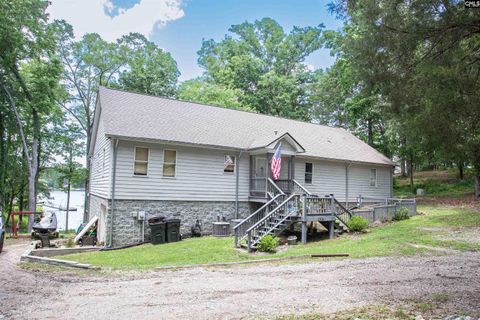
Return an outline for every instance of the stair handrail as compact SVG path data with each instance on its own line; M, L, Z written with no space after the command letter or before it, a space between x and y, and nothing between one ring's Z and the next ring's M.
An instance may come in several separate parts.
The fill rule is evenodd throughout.
M275 189L277 190L279 194L285 194L277 185L271 178L268 178L268 181L274 188Z
M332 196L332 198L336 206L337 205L343 212L341 213L337 213L335 214L336 218L342 222L346 227L348 227L347 225L348 221L352 218L353 215L350 210L349 210L342 205L336 198ZM348 218L348 220L341 216L345 214L346 214Z
M274 214L281 206L285 204L294 197L298 196L299 195L292 194L285 200L272 210L260 220L249 228L249 229L246 230L247 234L249 232L266 220Z
M239 238L239 228L248 222L257 215L263 210L267 209L269 205L270 205L274 202L280 197L284 196L283 192L282 194L278 194L268 201L258 209L233 227L234 231L235 239L235 246L238 246L238 243L243 240L246 236L247 233L245 231L244 235Z
M271 211L259 221L250 227L246 232L247 238L247 242L248 250L250 251L252 247L252 231L253 231L263 224L275 214L293 198L299 197L299 195L293 194L292 193L289 197ZM272 230L282 222L286 220L290 215L291 214L286 214L284 218L279 222L272 227L269 228L268 233ZM258 242L259 240L260 239L255 240Z
M301 189L308 195L312 195L312 193L305 187L301 184L295 179L293 179L294 185L295 185Z
M285 214L285 216L281 219L280 219L272 226L270 226L266 232L266 234L269 234L271 232L290 217L292 214L293 213L289 212ZM288 206L288 202L278 206L279 210L281 206ZM298 195L294 195L292 196L296 198L301 197ZM260 239L255 240L258 242L259 240ZM288 208L289 207L285 208L288 209Z

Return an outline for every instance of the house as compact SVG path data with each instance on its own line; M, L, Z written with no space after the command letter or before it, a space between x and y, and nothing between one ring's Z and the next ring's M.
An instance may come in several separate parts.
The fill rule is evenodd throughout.
M98 237L100 242L115 246L141 241L148 232L147 219L154 215L173 216L182 219L181 232L188 233L197 220L202 221L204 230L211 230L211 224L219 217L230 219L245 217L272 199L272 188L290 193L297 187L321 196L331 194L342 203L354 202L358 195L387 198L392 196L392 173L394 162L343 129L276 117L147 95L133 93L101 87L98 93L89 157L91 163L89 216L99 215ZM269 162L280 143L282 163L279 179L272 184Z

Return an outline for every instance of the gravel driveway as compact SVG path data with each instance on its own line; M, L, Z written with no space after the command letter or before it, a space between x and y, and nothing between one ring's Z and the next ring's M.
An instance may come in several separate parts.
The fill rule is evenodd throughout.
M307 263L267 264L226 268L196 269L121 275L117 276L79 275L73 272L52 272L23 270L16 265L21 254L26 248L26 243L7 244L5 252L0 255L0 318L27 319L128 319L247 319L263 316L271 317L284 314L314 312L329 313L365 305L381 303L401 303L404 299L423 298L437 293L454 297L448 301L455 308L469 312L477 312L480 307L480 253L457 253L446 256L419 256L404 258L373 258L361 260L343 260Z

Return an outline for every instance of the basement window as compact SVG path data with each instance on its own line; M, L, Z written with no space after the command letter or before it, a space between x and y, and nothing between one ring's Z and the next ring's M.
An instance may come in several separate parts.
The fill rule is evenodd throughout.
M149 149L144 147L135 147L134 169L134 175L146 176L148 172L148 167Z
M313 163L305 163L305 183L308 184L312 184L313 180Z
M176 150L164 150L163 176L166 177L175 177L176 173Z
M235 156L231 155L225 155L224 158L224 172L229 172L233 173L235 170Z
M377 186L377 169L370 169L370 186L375 187Z

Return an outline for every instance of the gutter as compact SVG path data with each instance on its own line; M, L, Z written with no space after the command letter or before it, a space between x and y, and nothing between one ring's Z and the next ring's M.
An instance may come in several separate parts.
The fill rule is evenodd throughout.
M117 150L119 141L118 139L114 139L112 140L113 152L113 158L112 173L111 194L111 207L110 211L111 213L109 229L109 242L108 247L112 247L113 243L113 224L114 220L115 204L115 186L116 170L117 154Z
M240 164L240 160L244 151L240 151L238 158L236 161L235 167L236 173L236 184L235 189L236 187L235 202L235 219L238 219L239 215L239 209L238 205L239 199L239 178Z
M345 167L345 198L346 206L348 209L349 205L349 169L352 164L352 162L349 162Z

